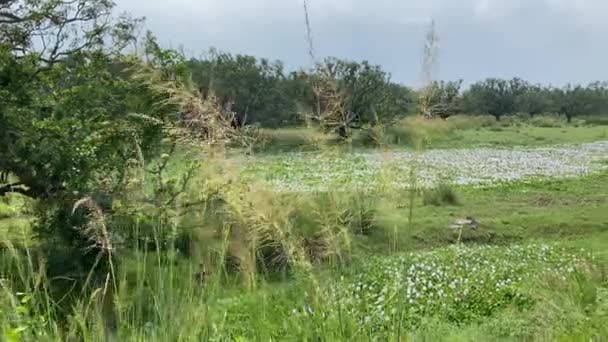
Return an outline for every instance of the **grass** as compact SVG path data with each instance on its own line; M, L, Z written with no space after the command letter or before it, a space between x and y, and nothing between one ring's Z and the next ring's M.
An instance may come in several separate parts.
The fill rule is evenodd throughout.
M505 244L533 239L559 239L584 236L588 234L602 233L608 231L606 216L608 205L608 174L604 173L572 180L542 181L527 183L518 183L489 188L479 189L464 187L454 188L461 203L457 206L425 206L421 199L416 201L414 209L414 226L400 234L399 244L405 250L436 247L455 242L459 234L446 228L454 219L472 216L482 225L478 231L466 231L461 238L466 242L479 243ZM385 227L405 226L409 214L407 210L399 210L394 203L387 202L379 215L383 219L378 223Z
M416 117L407 118L393 126L387 128L382 139L378 136L379 132L373 131L373 142L370 142L370 130L357 131L352 138L352 145L359 148L367 148L383 144L390 148L413 148L420 144L427 148L449 148L541 146L590 142L607 139L607 127L601 118L578 119L577 123L568 124L563 118L551 116L539 116L529 119L523 119L516 117L507 117L498 123L493 117L474 117L459 115L446 120L438 119L427 120ZM265 143L257 148L257 152L278 153L289 151L313 151L318 149L319 144L331 144L333 139L312 129L298 128L267 130L262 131ZM600 124L586 124L586 120L596 123Z
M314 273L322 282L315 286L307 280L309 275L299 274L279 284L261 281L254 291L246 291L225 283L210 283L204 286L192 281L196 271L186 262L150 253L149 258L134 255L131 261L131 276L122 273L118 278L115 299L119 309L113 319L116 323L115 339L127 341L141 340L152 341L185 340L309 340L318 338L336 340L401 340L407 337L417 340L473 340L477 338L506 339L553 339L577 337L598 338L605 337L606 289L606 275L601 264L593 262L586 254L562 244L528 243L508 247L444 248L425 253L395 255L389 258L371 258L352 264L348 269L334 269L332 274ZM103 283L101 289L82 304L74 305L75 314L67 319L68 333L60 336L55 330L52 310L37 301L42 294L25 292L10 299L3 293L2 313L6 315L0 322L6 341L60 340L82 335L91 340L104 339L103 300L96 300L103 292ZM4 283L5 291L13 279L11 275Z
M448 184L444 183L440 183L436 188L428 189L423 190L423 196L422 200L424 205L432 205L437 206L446 205L450 205L454 206L459 204L459 199L452 187Z
M417 340L424 341L517 340L602 340L608 336L605 322L608 318L608 174L606 170L575 178L559 179L531 178L485 187L446 185L433 189L393 188L396 177L390 158L381 161L376 193L343 187L349 177L370 177L363 172L365 161L331 148L322 150L320 160L331 160L344 176L325 192L273 192L263 185L232 174L247 160L259 157L230 158L225 169L205 164L186 195L193 196L210 193L217 195L198 212L178 213L175 228L190 232L191 255L164 245L155 235L150 249L126 249L116 256L113 276L94 274L87 288L74 287L76 272L55 276L49 269L70 264L71 256L45 261L40 256L36 239L29 235L30 216L27 203L16 197L0 206L0 228L3 244L0 248L0 339L10 341L106 340L133 341L231 340L242 341L297 340ZM503 146L592 141L600 136L602 127L561 127L499 126L485 119L454 118L450 124L418 123L425 126L413 140L425 141L427 146L440 146L460 135L449 147L485 146L504 138ZM270 163L254 163L253 180L309 170L309 165L285 164L281 156L262 156L274 160ZM274 153L310 146L323 137L294 138L300 130L265 133L281 135L266 151ZM450 229L452 221L472 216L479 224L477 228ZM187 166L183 160L176 160L168 170L178 176ZM315 182L328 183L320 162ZM281 264L280 273L264 268ZM225 260L236 262L234 271Z
M0 202L0 235L3 239L0 239L0 246L2 246L2 242L8 240L21 244L26 244L31 242L31 235L30 228L32 217L28 210L29 203L22 197L18 195L12 195L4 198Z
M498 131L490 129L469 130L459 131L455 133L453 137L440 137L432 141L428 146L432 148L456 148L479 147L504 147L527 146L527 147L590 142L600 140L605 140L604 127L598 126L585 126L579 127L569 126L557 129L556 128L525 126L527 127L504 129Z

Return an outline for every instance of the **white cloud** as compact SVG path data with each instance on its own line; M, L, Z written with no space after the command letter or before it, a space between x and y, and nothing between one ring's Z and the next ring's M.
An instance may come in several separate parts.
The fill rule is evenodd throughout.
M527 1L523 0L476 0L473 4L473 10L475 14L479 19L486 20L494 20L508 17L519 10L525 5Z
M565 23L576 23L580 28L588 30L606 30L608 27L608 1L606 0L544 0L548 6L562 13L566 19Z
M584 81L594 79L608 79L608 69L604 65L608 57L608 47L601 44L608 34L608 0L316 0L308 0L317 51L321 55L331 55L356 59L366 59L381 64L395 75L396 79L412 82L418 78L421 46L424 29L432 16L436 20L441 38L440 77L474 79L490 76L519 76L538 81L559 83ZM159 37L162 42L176 46L183 44L187 51L197 54L212 46L231 51L283 59L291 68L308 63L304 38L304 17L300 0L116 0L120 8L148 18L148 25Z

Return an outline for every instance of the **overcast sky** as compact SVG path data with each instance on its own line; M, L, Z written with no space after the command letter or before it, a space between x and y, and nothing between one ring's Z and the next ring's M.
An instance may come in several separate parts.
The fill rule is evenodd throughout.
M393 75L394 80L414 86L421 83L421 63L424 35L431 18L435 19L440 40L437 78L450 80L463 79L468 83L487 77L519 77L535 82L559 85L567 83L585 83L595 80L608 80L608 0L308 0L316 52L319 57L332 56L357 60L367 60L375 64L380 64ZM164 46L177 48L181 46L187 54L198 56L213 47L235 53L243 53L283 60L288 68L308 67L311 63L307 53L304 19L301 0L115 0L120 10L127 11L136 16L146 16L146 26L157 35Z

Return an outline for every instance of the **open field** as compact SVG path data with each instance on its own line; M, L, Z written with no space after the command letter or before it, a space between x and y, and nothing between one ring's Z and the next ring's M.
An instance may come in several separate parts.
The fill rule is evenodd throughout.
M578 144L604 140L608 140L608 125L599 125L587 124L582 118L578 124L567 124L563 118L541 117L527 120L506 118L499 122L492 118L480 117L457 116L446 120L439 119L429 120L422 120L415 118L409 118L387 129L382 136L380 143L387 149L414 149L418 148L435 149L493 148L552 146L564 144ZM273 153L317 150L321 143L332 144L326 136L313 129L297 128L284 128L271 130L261 130L267 144L259 148L260 152ZM356 132L352 139L353 145L360 149L367 148L363 132ZM537 125L539 120L548 120L548 124L541 126ZM586 118L591 122L595 118Z

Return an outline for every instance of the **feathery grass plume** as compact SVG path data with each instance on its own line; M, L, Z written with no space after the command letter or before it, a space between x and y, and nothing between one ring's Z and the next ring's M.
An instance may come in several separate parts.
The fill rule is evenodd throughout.
M75 214L81 207L87 211L86 215L88 219L86 224L82 229L80 233L92 243L87 249L91 250L96 248L109 255L114 252L114 247L107 228L105 215L99 205L90 197L84 197L75 203L72 209L72 214Z
M311 23L307 0L303 0L303 9L305 18L306 38L307 48L308 54L311 60L313 67L317 64L314 46L314 44ZM310 84L316 99L316 107L313 111L314 115L321 116L321 90L317 84L317 83L313 81L309 74L308 80ZM312 124L311 118L313 115L309 115L304 112L304 120L309 128Z
M193 85L191 78L173 76L168 78L158 70L146 64L138 63L135 67L134 77L141 80L144 84L157 93L161 99L157 105L162 106L168 106L176 108L178 126L182 142L189 143L195 142L199 145L202 141L209 146L222 148L239 136L239 132L231 125L234 119L234 113L230 113L224 110L213 90L208 93L206 97Z
M436 70L438 66L438 47L439 39L438 35L436 31L436 24L434 19L431 19L431 21L427 31L425 35L425 43L423 49L422 69L423 77L423 82L427 84L431 83L434 79Z
M88 290L99 264L105 257L109 266L109 270L105 275L105 280L102 287L95 290L89 299L89 303L83 313L84 317L88 317L91 306L97 307L98 305L103 308L104 314L102 318L95 321L103 322L104 331L103 335L113 334L114 326L112 322L116 319L115 312L114 298L118 287L113 260L113 255L115 251L110 235L107 229L105 216L99 205L90 197L86 197L77 201L74 205L71 214L75 214L79 209L83 209L87 211L87 222L82 228L80 233L92 243L87 249L99 251L94 264L87 276L82 287L83 295Z
M419 99L419 104L420 114L427 117L432 117L434 110L433 110L435 94L437 90L434 82L434 78L437 67L438 59L438 46L439 38L436 31L435 21L432 19L425 36L425 41L423 50L422 67L423 87L420 92Z
M309 57L311 58L312 63L315 63L316 59L314 45L314 43L310 18L308 7L307 0L303 0L303 8L305 17L306 33L306 38L308 50Z

